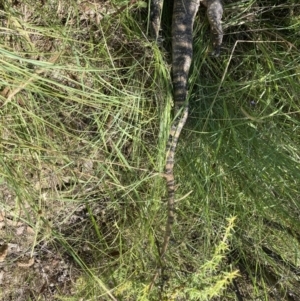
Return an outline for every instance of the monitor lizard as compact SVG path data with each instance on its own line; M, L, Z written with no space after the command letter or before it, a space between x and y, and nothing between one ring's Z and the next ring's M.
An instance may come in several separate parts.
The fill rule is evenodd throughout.
M167 219L163 243L160 250L160 256L162 260L168 247L175 216L174 208L175 198L175 183L173 170L174 166L175 153L179 137L188 117L188 86L187 88L189 72L192 60L193 52L193 26L196 14L201 2L207 7L207 14L210 25L213 38L213 50L212 55L219 56L221 46L223 37L223 32L221 22L223 11L221 0L174 0L174 5L172 19L172 76L174 104L174 114L175 118L170 131L167 146L166 161L164 177L166 178L168 195L167 206ZM159 38L160 20L163 0L152 0L151 5L150 23L152 32L157 40Z

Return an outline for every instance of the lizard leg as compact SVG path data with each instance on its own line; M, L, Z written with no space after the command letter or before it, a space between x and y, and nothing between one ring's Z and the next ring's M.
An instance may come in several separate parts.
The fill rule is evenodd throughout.
M212 53L212 55L217 56L219 56L220 52L220 48L222 43L223 37L223 33L221 21L223 13L223 8L220 0L208 0L204 1L204 3L207 7L207 14L210 25L213 38L213 45L214 49Z
M161 12L162 10L163 0L151 0L150 11L150 34L154 37L156 41L158 41L160 28L161 22Z

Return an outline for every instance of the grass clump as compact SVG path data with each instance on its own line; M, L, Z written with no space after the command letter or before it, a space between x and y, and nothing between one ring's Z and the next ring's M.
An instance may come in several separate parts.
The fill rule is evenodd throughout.
M165 201L165 183L160 174L163 170L166 140L168 135L172 97L168 52L169 38L165 39L166 49L162 50L145 35L147 10L145 2L101 1L96 3L55 1L40 4L35 1L7 2L1 6L0 87L1 121L0 192L0 257L8 269L1 276L1 299L6 300L160 300L278 300L296 300L300 295L298 287L299 211L298 198L299 166L299 40L299 3L291 1L250 1L227 1L223 20L226 34L221 58L217 60L207 55L210 42L204 8L200 8L200 18L195 25L195 46L194 65L190 80L191 115L180 139L175 170L177 184L176 221L165 265L160 264L159 249L163 236L166 214ZM158 269L160 274L152 289L148 290ZM1 253L7 246L8 254Z

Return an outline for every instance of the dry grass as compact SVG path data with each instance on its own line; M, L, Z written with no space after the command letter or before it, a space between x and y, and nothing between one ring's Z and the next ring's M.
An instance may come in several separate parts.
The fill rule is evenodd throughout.
M165 184L161 175L165 158L165 145L170 119L170 105L172 98L167 51L162 51L146 34L147 3L131 1L26 1L6 1L0 5L1 34L0 39L0 103L1 107L0 152L0 300L9 300L183 300L205 300L213 296L217 300L299 300L298 288L299 210L298 206L299 160L299 31L299 6L294 0L276 4L271 1L227 1L224 19L226 34L221 59L217 61L206 56L209 45L207 21L197 23L195 30L195 63L191 81L191 117L179 143L176 172L178 186L177 219L165 267L150 293L148 288L159 265L158 245L162 240L166 215L164 203ZM227 280L233 283L218 298L214 295L227 285ZM236 269L241 276L233 280ZM205 11L201 8L200 15L203 21ZM236 216L235 225L232 220L229 216Z

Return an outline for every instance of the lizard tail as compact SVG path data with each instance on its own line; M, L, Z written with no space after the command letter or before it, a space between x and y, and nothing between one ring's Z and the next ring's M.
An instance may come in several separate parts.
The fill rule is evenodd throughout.
M169 242L171 235L172 227L174 222L175 216L174 208L175 204L175 182L173 168L174 170L175 154L177 144L179 137L188 117L188 105L186 105L181 113L181 117L177 118L172 125L167 146L167 154L165 170L165 177L167 182L168 198L167 218L166 227L164 235L164 240L162 245L160 254L161 258L165 255Z

